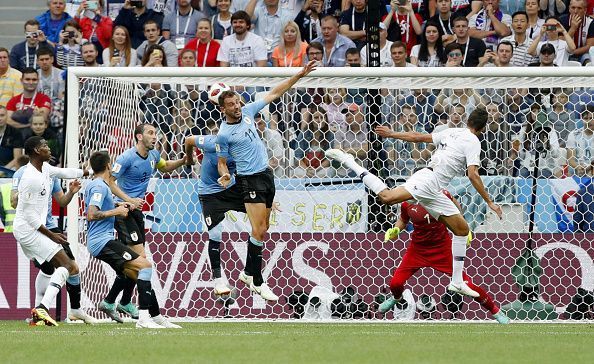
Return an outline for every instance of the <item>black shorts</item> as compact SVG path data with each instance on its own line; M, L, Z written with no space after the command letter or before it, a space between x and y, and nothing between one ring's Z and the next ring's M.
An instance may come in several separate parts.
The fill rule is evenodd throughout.
M137 209L130 211L126 217L116 216L115 227L118 234L118 239L127 245L134 245L145 244L144 213L140 210Z
M241 187L237 183L229 188L218 193L199 195L199 199L202 206L203 215L209 231L224 220L226 212L231 211L246 212L245 205L243 201L243 195Z
M42 262L41 264L34 259L33 260L34 266L41 270L45 273L51 275L55 269L51 263L47 261ZM69 244L64 244L66 245L61 245L67 255L70 259L75 260L75 258L73 254ZM62 229L55 227L57 228L54 228L50 229L51 232L56 233L63 233Z
M273 171L268 167L265 171L251 175L238 175L236 178L237 182L241 187L243 191L243 201L246 203L265 203L267 208L272 208L276 190L275 187Z
M118 239L109 241L96 257L98 259L105 262L109 265L119 274L123 274L123 270L125 262L131 261L139 257L139 255L126 245Z

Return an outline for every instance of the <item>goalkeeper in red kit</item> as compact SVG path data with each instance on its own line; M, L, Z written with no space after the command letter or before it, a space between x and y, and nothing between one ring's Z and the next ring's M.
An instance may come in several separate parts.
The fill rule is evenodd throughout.
M446 226L434 218L419 204L413 201L402 202L400 217L393 228L389 229L384 237L386 241L394 239L404 230L410 221L414 229L411 235L411 242L401 262L395 271L390 283L390 289L393 296L382 303L379 308L379 312L386 313L395 306L404 309L407 304L402 295L406 281L420 269L428 266L451 277L452 273L452 253L451 248L452 242ZM479 295L475 300L488 310L499 323L506 324L510 322L509 318L502 312L485 290L471 282L470 277L463 271L463 279L472 290L476 291ZM443 193L449 198L460 208L459 203L452 197L448 191L444 190ZM469 233L469 243L472 238Z

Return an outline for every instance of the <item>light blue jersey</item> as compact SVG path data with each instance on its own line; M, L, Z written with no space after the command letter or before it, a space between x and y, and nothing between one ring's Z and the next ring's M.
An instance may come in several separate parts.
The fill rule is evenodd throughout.
M110 240L114 240L114 231L115 217L111 217L100 220L88 221L87 234L87 248L91 255L96 257ZM114 201L109 187L105 181L101 178L96 178L86 185L84 196L84 200L86 209L85 214L88 214L89 206L95 206L102 211L108 211L114 209Z
M57 223L53 217L52 210L52 197L48 201L48 211L46 219L45 227L48 229L53 229L58 227ZM23 173L25 169L26 165L21 167L13 174L12 181L12 191L18 191L18 186ZM58 178L53 178L50 185L51 191L51 196L57 193L62 191L59 180Z
M150 178L157 169L162 160L159 151L155 149L150 150L146 158L142 157L137 151L136 147L132 147L117 157L112 169L112 174L117 180L119 188L131 198L144 198L146 193Z
M217 166L218 162L218 158L215 145L217 136L213 135L208 135L204 136L199 136L195 137L195 144L203 153L200 172L200 179L198 185L198 193L201 195L214 194L226 190L218 182L219 175ZM227 158L227 166L232 179L229 187L235 184L235 179L234 175L236 168L236 164L232 157Z
M267 103L263 100L259 100L248 104L242 108L242 117L240 122L233 124L222 123L217 136L217 156L226 158L233 157L236 163L237 171L238 175L252 175L264 171L268 166L268 157L265 145L260 137L254 121L255 116Z

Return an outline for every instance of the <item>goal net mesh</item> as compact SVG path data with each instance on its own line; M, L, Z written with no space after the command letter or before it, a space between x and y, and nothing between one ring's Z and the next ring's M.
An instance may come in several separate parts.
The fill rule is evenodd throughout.
M279 210L272 213L269 234L264 246L264 279L281 300L267 304L237 279L245 263L249 222L243 214L230 211L224 221L221 263L224 278L235 288L235 303L215 298L207 247L208 239L196 188L201 165L152 176L143 208L146 219L148 258L154 262L153 286L164 314L177 318L298 318L305 312L306 317L381 319L491 319L491 315L479 302L447 293L448 276L431 268L420 268L405 284L408 305L380 315L376 308L389 294L390 279L410 244L409 231L384 244L382 235L400 216L399 206L381 206L355 175L323 156L329 147L344 149L393 187L403 183L413 172L426 166L434 146L376 138L372 127L382 124L400 131L435 132L447 128L464 127L469 114L477 107L485 107L490 115L486 133L481 138L482 149L480 170L487 192L504 210L503 221L493 216L465 176L455 177L448 189L461 205L475 237L467 253L466 272L511 318L532 320L586 318L594 286L592 185L594 140L592 114L592 77L365 77L354 70L351 77L306 77L278 101L266 106L255 121L268 150L270 165L275 175ZM107 72L105 77L79 77L78 100L78 121L67 126L77 128L79 152L74 164L85 163L94 150L108 150L113 158L133 145L133 129L138 122L151 122L159 132L158 148L165 159L181 158L185 136L214 134L222 118L217 107L208 100L208 86L220 82L239 92L246 101L258 99L284 79L275 77L163 77L147 73L147 77L110 77ZM83 207L79 202L77 231L78 259L81 270L84 307L101 318L95 307L105 297L116 274L109 266L88 255Z

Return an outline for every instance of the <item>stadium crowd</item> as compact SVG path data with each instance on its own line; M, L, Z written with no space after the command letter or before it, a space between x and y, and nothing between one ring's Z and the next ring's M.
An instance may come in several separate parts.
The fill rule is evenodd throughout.
M18 167L25 138L39 134L49 141L55 166L61 164L64 129L65 70L70 66L99 67L301 67L307 60L318 59L320 67L359 67L367 64L366 33L367 0L84 0L48 0L48 11L24 23L24 40L10 49L0 48L0 163L6 176ZM504 67L591 66L594 53L594 0L379 0L383 2L380 27L381 67ZM430 132L465 126L466 117L480 104L489 111L488 129L483 138L482 175L530 176L535 164L535 150L540 148L540 177L593 175L594 129L594 92L590 89L467 89L445 90L382 90L382 121L397 130ZM325 149L338 146L365 162L368 148L365 90L344 88L322 89L298 89L257 117L256 122L268 147L270 163L277 177L321 177L348 176L347 172L324 157ZM183 138L188 135L213 133L221 117L216 106L208 101L207 91L189 85L143 84L140 105L145 120L156 124L162 135L163 152L170 159L183 154ZM432 147L398 141L385 141L383 159L388 175L408 175L427 163ZM101 130L101 113L88 118L89 130ZM247 99L257 97L258 89L245 88L243 94Z

